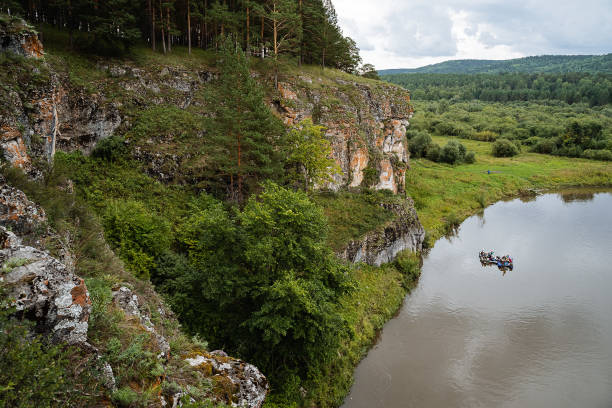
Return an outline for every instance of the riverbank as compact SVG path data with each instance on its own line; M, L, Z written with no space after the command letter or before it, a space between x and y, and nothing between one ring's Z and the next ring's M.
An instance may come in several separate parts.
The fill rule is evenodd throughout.
M446 234L468 217L480 211L489 205L504 198L515 197L523 195L533 195L535 190L547 190L571 187L599 186L604 187L612 186L612 163L574 158L569 158L526 152L511 158L498 158L491 155L491 143L461 139L461 143L465 145L468 151L476 152L476 162L472 164L450 165L432 162L426 159L411 159L411 168L406 174L406 192L413 198L420 220L428 234L428 240L430 244ZM452 138L433 135L432 140L440 145L444 145Z
M466 218L481 211L489 205L504 198L533 195L537 191L571 187L600 186L612 186L612 163L560 157L524 152L512 158L497 158L490 155L491 143L466 140L461 140L468 150L476 152L476 162L472 164L450 165L432 162L425 159L413 159L406 177L407 194L414 199L420 220L427 232L430 245L459 225ZM344 300L345 313L354 337L345 342L342 355L333 366L337 375L324 394L334 389L344 389L352 380L353 374L352 369L366 354L376 339L376 334L401 306L404 298L417 283L412 281L407 287L401 285L402 274L393 263L379 268L369 267L356 268L355 275L358 288L356 294ZM451 138L434 136L433 141L443 146ZM342 225L351 225L351 219L342 219ZM338 399L337 394L328 401ZM336 228L333 221L330 228Z

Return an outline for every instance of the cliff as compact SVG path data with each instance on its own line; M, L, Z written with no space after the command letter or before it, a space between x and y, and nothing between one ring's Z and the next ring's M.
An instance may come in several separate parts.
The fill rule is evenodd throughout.
M206 346L183 335L178 321L149 283L135 278L109 248L97 218L88 211L102 208L130 187L150 197L151 212L183 211L202 189L201 184L211 173L201 146L208 142L204 119L208 117L207 88L214 85L217 74L215 67L203 60L159 63L157 56L120 60L90 59L71 54L44 53L34 31L14 19L10 24L0 25L0 37L4 38L0 55L0 147L3 161L23 170L31 180L46 181L35 186L54 186L39 195L46 203L36 204L14 185L15 180L27 187L31 181L0 179L0 260L4 266L2 280L10 285L9 293L17 314L35 322L35 331L51 341L72 344L84 360L96 365L106 390L100 393L101 400L120 398L136 390L140 399L149 394L149 406L178 406L180 401L221 403L260 408L268 392L267 378L253 365L229 356L220 350L206 351ZM404 134L412 113L408 92L388 84L319 68L288 70L280 75L279 89L274 89L272 75L264 69L251 72L266 89L266 101L289 128L308 118L325 127L325 134L332 146L332 155L343 171L333 182L316 187L323 190L358 192L365 189L390 190L396 198L379 202L375 210L391 214L380 226L353 238L338 255L349 262L364 262L374 265L392 261L401 249L420 250L424 234L410 200L403 199L409 157ZM124 187L120 174L104 174L115 196L106 197L107 190L85 191L78 164L109 137L118 135L108 149L125 151L127 167L136 175ZM126 369L125 352L138 350L146 371L136 374ZM75 165L69 179L52 171L59 161L56 152L84 154L60 155ZM43 208L49 209L58 231L52 228ZM174 208L165 208L167 202L180 201ZM80 207L83 198L90 207ZM168 201L158 198L173 194Z
M383 202L379 204L382 210L391 212L394 216L392 220L367 233L358 239L351 240L343 250L338 253L339 257L354 263L362 262L371 265L379 266L385 263L392 262L401 251L408 250L414 252L421 252L425 235L425 231L418 218L411 199L404 199L398 202Z
M397 193L405 192L405 172L408 167L409 153L407 149L405 135L413 111L411 106L409 92L377 81L360 81L338 78L330 79L315 75L303 75L287 77L284 82L279 83L278 98L273 100L273 104L288 126L294 126L307 117L325 126L327 138L332 142L333 156L342 170L342 174L337 175L332 183L322 186L334 190L345 188L364 187L378 189L387 189Z

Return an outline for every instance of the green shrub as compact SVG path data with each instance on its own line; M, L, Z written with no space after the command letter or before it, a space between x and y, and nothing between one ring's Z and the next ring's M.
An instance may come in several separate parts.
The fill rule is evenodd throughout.
M363 170L363 178L362 185L366 187L370 187L376 183L378 179L378 171L375 167L370 165L370 162L367 167Z
M472 151L466 153L464 158L464 162L470 164L475 163L476 159L475 157L475 153Z
M500 136L496 133L488 130L484 130L484 131L477 132L473 134L472 139L482 141L489 142L493 142Z
M440 157L441 149L439 145L435 143L432 143L427 147L426 152L426 158L431 161L438 162Z
M598 150L588 149L583 152L582 157L589 159L599 160L606 161L612 161L612 151L608 150Z
M409 143L409 149L412 157L419 158L424 156L427 148L432 142L431 136L425 131L420 131L417 135L412 138Z
M127 153L127 148L125 144L125 140L123 137L115 136L110 137L106 138L99 141L92 152L92 157L100 158L110 162L116 162L124 158Z
M538 153L547 154L551 154L555 152L557 147L555 141L551 139L543 139L533 146L533 151Z
M404 283L409 286L417 281L421 271L421 259L419 255L411 251L403 251L399 253L394 262L395 267L401 272L404 277L405 281Z
M519 151L518 147L510 141L506 139L499 139L493 143L492 152L493 156L498 157L511 157L517 155Z
M114 403L118 406L122 408L130 408L134 407L140 398L138 393L130 388L126 386L116 390L112 395L112 399Z
M29 323L11 318L9 312L2 303L0 311L0 406L15 408L46 407L57 406L56 399L62 399L62 395L68 388L66 374L67 358L60 346L46 346L40 337L33 337L29 334L31 327Z
M439 161L450 164L454 164L462 160L465 153L465 147L459 143L455 141L451 140L443 147L440 153Z
M106 239L112 247L118 250L120 256L127 264L129 269L137 276L143 279L149 279L151 270L156 266L154 260L169 248L171 242L170 227L167 221L147 210L142 203L136 201L114 200L108 206L102 218Z
M522 142L524 145L529 146L535 146L539 144L539 143L545 139L535 136L528 138Z
M449 234L455 231L459 227L461 223L461 219L459 217L456 213L453 212L448 214L445 218L445 229L447 234Z

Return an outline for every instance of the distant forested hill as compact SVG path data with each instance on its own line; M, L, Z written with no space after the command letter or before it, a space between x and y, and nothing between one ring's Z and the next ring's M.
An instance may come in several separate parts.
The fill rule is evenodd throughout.
M526 101L559 100L569 104L578 103L587 103L591 106L599 106L612 103L612 74L606 73L599 73L595 74L575 72L554 74L550 73L459 74L434 74L422 73L385 75L381 79L401 86L411 91L411 95L414 100L438 100L442 99L467 101L472 100L479 100L493 102Z
M500 73L558 73L579 72L602 73L612 73L612 53L604 55L554 55L536 56L507 60L453 60L413 69L391 69L378 71L379 75L410 73L470 74L487 73L491 74Z

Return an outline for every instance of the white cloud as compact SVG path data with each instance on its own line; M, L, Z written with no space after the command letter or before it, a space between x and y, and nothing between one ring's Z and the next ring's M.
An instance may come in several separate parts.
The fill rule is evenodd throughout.
M334 0L340 24L346 34L355 39L361 50L364 61L373 63L378 69L421 66L450 59L474 58L479 59L506 59L529 55L605 53L612 52L612 2L608 0L583 0L576 2L553 0L516 0L512 2L497 0L416 0L404 1L382 0Z

